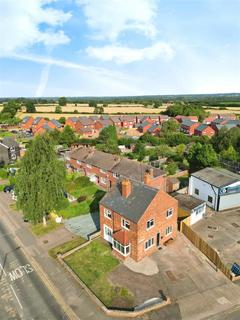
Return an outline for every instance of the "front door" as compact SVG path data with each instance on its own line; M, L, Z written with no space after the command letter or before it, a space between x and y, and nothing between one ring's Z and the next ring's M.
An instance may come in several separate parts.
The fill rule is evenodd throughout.
M158 248L160 245L160 241L161 237L160 236L160 232L157 233L157 237L156 244Z
M109 226L104 225L104 239L109 242L112 243L113 243L112 234L113 233L111 228L107 227Z

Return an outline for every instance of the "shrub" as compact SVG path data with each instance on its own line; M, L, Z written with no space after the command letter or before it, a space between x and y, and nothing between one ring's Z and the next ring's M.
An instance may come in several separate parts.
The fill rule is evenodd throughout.
M77 200L77 202L81 203L82 202L86 200L87 198L87 196L83 195L84 196L80 196Z

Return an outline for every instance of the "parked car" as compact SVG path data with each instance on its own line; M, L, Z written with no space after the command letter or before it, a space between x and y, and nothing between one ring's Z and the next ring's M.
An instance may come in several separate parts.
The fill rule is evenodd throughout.
M9 193L14 190L14 185L8 185L6 186L5 186L3 190L5 193Z

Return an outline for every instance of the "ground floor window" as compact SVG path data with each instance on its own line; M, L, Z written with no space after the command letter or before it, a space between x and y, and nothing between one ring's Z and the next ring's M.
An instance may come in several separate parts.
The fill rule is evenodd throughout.
M154 238L152 238L148 239L145 243L145 250L146 250L153 246L154 244Z
M121 244L121 243L116 240L114 240L113 243L113 247L116 251L125 256L126 256L130 254L130 244L129 244L125 246Z
M172 233L173 229L173 228L174 227L170 226L166 228L166 233L165 231L166 236Z

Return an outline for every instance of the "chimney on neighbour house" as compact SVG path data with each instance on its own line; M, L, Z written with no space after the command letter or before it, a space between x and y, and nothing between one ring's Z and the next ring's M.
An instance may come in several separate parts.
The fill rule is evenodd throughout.
M127 198L130 194L132 190L132 185L130 181L131 180L125 179L124 179L121 184L121 189L122 197Z
M153 178L153 168L151 168L147 170L144 175L144 184L149 185L150 182Z

